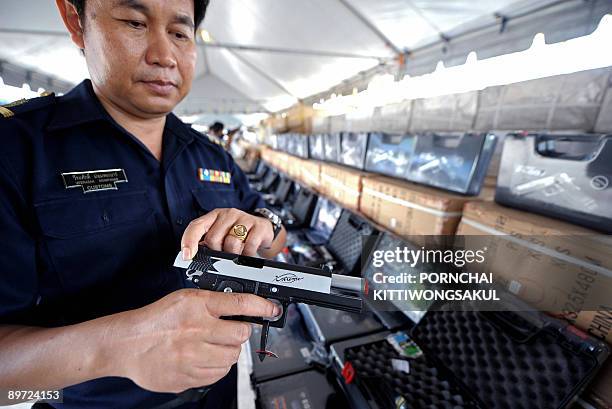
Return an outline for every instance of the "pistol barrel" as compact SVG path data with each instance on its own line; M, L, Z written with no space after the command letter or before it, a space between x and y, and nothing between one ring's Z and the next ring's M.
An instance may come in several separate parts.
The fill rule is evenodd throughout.
M336 274L332 274L331 287L335 289L346 290L356 292L360 292L362 288L362 279L357 277L353 277Z

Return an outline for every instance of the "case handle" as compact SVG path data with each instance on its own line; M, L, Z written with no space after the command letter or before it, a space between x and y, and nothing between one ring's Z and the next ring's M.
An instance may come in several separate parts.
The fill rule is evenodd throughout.
M453 149L459 147L462 141L464 136L463 134L459 135L447 135L433 134L433 142L434 146Z
M568 160L582 161L592 159L600 150L600 146L604 143L605 139L599 138L594 138L588 135L574 137L568 136L537 135L535 139L535 151L542 156L554 158L558 158Z
M357 230L362 230L366 224L366 222L357 218L356 216L352 215L350 215L348 220L349 224Z
M513 339L519 342L525 342L539 332L540 328L516 314L511 312L487 311L485 312L481 312L489 322L503 330ZM511 314L518 319L511 319L509 314Z
M384 132L381 136L382 142L387 145L399 145L403 140L404 135L398 134L386 134Z

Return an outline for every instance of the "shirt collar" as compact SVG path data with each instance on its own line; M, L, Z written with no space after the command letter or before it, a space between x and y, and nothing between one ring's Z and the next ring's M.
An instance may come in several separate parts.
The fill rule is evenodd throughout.
M107 119L108 115L102 106L95 94L90 80L85 80L63 96L59 97L55 112L53 117L47 128L49 130L58 130L67 128L89 122Z
M165 128L170 131L185 142L190 144L194 139L194 133L191 129L191 127L180 120L177 116L172 113L167 115L166 120Z
M52 131L59 130L79 125L90 122L101 121L114 121L106 111L95 94L91 81L88 79L82 82L66 94L59 98L54 115L49 124L47 129ZM189 126L185 124L177 117L172 112L167 116L165 128L187 143L190 143L195 138Z

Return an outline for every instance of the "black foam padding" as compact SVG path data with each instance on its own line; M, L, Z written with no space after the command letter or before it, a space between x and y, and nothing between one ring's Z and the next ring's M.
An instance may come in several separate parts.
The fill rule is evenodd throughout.
M263 179L261 185L258 190L261 190L262 192L269 193L274 190L280 181L280 176L277 171L271 170L266 175Z
M292 208L292 212L298 224L303 225L307 225L312 217L316 205L317 199L317 195L313 192L307 189L302 188L296 197L295 201Z
M305 359L313 345L305 328L301 315L294 304L290 304L287 310L287 319L285 327L281 328L270 328L267 343L267 349L278 355L278 358L268 357L261 362L256 352L260 346L261 326L253 326L252 334L249 340L253 365L253 369L252 378L256 383L309 369L310 365L306 363Z
M256 172L253 174L247 174L247 177L250 182L253 182L261 180L266 174L269 170L270 172L270 167L265 164L265 162L261 161L260 161L257 168Z
M360 314L352 313L311 305L299 304L299 308L304 318L305 324L312 339L326 345L345 339L358 337L376 332L383 331L384 327L374 316L370 311Z
M328 243L326 247L347 274L356 275L360 275L361 271L361 255L365 261L369 255L363 253L364 248L368 248L367 241L375 240L372 236L377 232L366 220L344 209L331 235Z
M363 303L371 310L374 315L381 323L385 329L394 331L414 326L414 321L407 316L406 312L400 311L393 305L387 302L384 309L377 309L377 304L366 298Z
M257 385L258 407L262 409L349 409L348 403L343 395L337 391L333 384L322 374L312 370L262 383Z
M597 358L583 350L589 344L585 340L582 346L564 336L558 326L548 325L541 328L512 312L484 313L471 311L429 311L411 332L414 339L430 356L434 356L439 365L447 369L465 389L486 408L515 409L564 408L598 366Z
M290 178L283 176L278 184L274 193L276 200L274 201L281 203L287 200L294 183Z
M424 355L418 358L409 360L410 372L406 373L394 370L391 363L391 359L403 359L385 339L374 342L351 347L344 351L344 362L350 362L355 371L355 382L370 404L372 408L389 409L395 408L394 402L396 397L402 396L406 401L406 408L451 408L455 409L464 408L477 408L477 403L459 389L452 380L448 378Z

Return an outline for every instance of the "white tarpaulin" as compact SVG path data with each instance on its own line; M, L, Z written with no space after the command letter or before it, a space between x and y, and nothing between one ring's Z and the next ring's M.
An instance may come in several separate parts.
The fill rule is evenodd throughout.
M203 28L207 30L208 44L200 39L198 72L192 95L178 109L178 113L275 111L287 107L308 96L325 91L344 80L394 60L401 53L408 52L406 68L410 74L431 72L440 59L448 65L464 62L468 51L476 50L480 58L528 48L535 32L545 32L548 43L586 34L594 29L603 14L612 10L612 0L507 0L485 1L451 0L380 0L375 2L363 0L257 0L212 0ZM52 0L1 0L0 5L0 59L23 68L21 74L0 70L7 84L21 86L22 82L45 84L52 90L63 90L64 84L45 76L76 83L88 75L84 60L67 35ZM33 72L42 73L42 78L37 78Z

